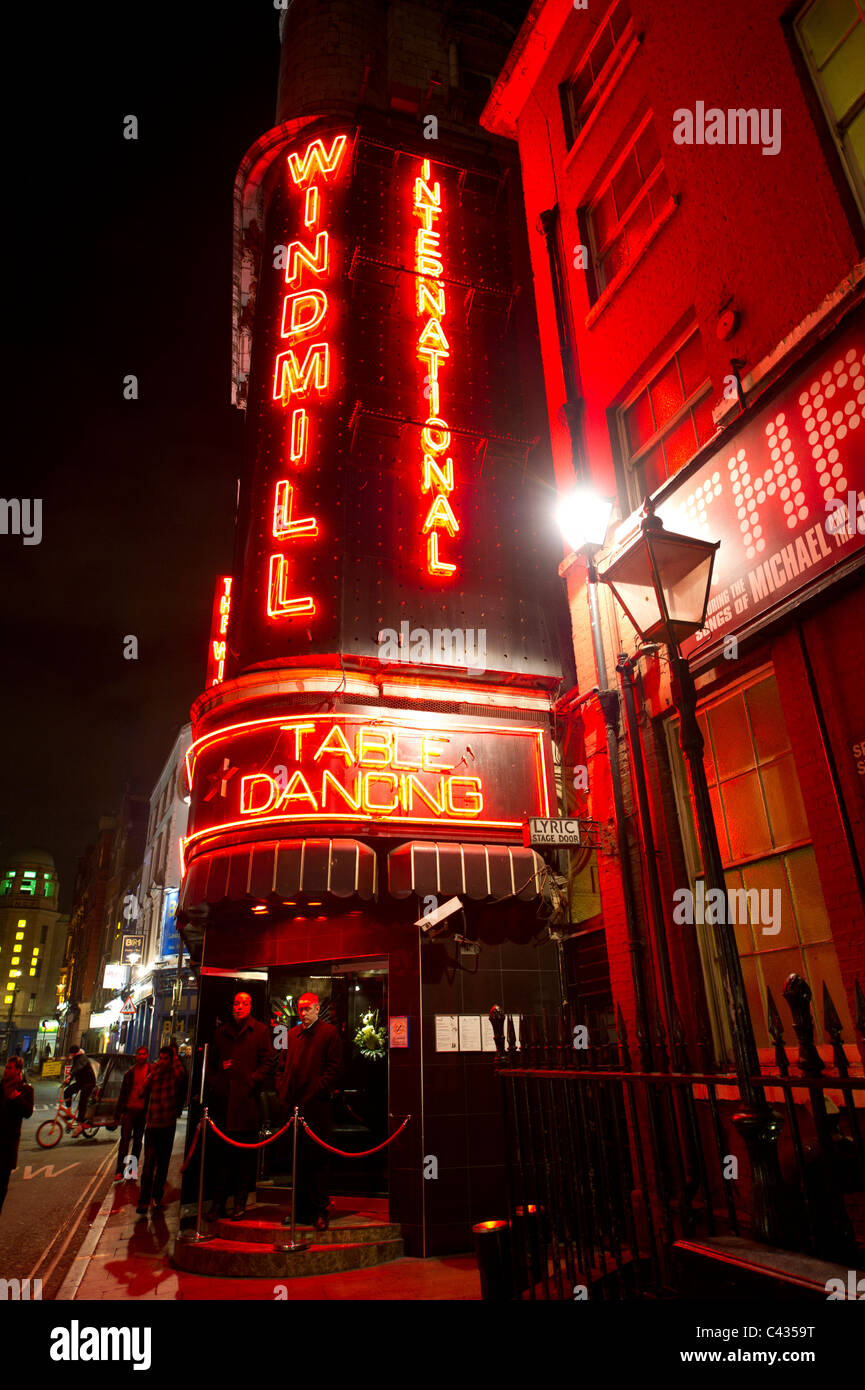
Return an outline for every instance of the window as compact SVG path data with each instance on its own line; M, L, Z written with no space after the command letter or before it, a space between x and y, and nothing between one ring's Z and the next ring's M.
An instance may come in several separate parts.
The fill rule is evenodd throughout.
M36 995L32 993L29 998L28 1007L28 1013L32 1013L35 1011Z
M865 218L865 13L859 0L812 0L795 22L796 33L818 95L861 212Z
M782 996L784 981L793 971L806 979L820 1005L815 1011L820 1042L823 982L827 986L848 1037L852 1036L852 1025L775 675L763 670L738 687L704 703L697 714L705 742L704 761L728 890L748 893L746 920L736 921L735 933L757 1046L770 1047L766 1013L767 987L784 1015ZM677 782L677 796L686 849L695 884L703 875L683 760L678 747L678 722L669 722L669 744ZM721 976L712 926L697 924L698 938L719 1037L724 1034L725 1016L720 1004ZM759 902L755 921L751 909Z
M643 498L655 492L664 481L682 468L715 432L711 406L711 383L698 329L694 328L658 371L619 412L622 449L628 473L629 500L632 507L638 506Z
M41 929L40 944L44 945L47 939L48 929L48 923L43 924Z
M671 204L670 192L660 153L653 119L650 115L645 118L612 172L581 217L591 251L595 299L634 261L660 215Z
M0 886L0 895L6 895L13 891L15 879L15 870L6 872Z
M44 882L43 893L44 897L49 897L53 896L54 889L54 885L52 877L48 872L43 875Z
M581 59L573 77L559 88L566 144L570 148L611 83L627 39L633 32L629 10L623 0L617 0L600 25L597 33L590 46Z

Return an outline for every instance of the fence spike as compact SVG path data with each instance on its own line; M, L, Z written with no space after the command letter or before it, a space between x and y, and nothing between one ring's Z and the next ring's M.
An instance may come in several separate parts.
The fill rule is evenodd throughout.
M773 1040L776 1064L782 1076L787 1076L789 1072L789 1060L784 1043L784 1030L783 1023L770 989L766 988L768 1030Z
M840 1076L845 1077L849 1074L849 1069L842 1039L842 1024L827 986L825 979L822 986L823 1001L824 1027L831 1037L833 1050L833 1062Z
M798 1066L804 1075L819 1076L825 1069L825 1065L820 1057L814 1042L814 1021L811 1009L812 991L807 982L800 976L794 972L785 981L783 994L793 1017L793 1026L800 1043L798 1059Z
M616 1029L622 1069L628 1071L632 1070L632 1065L628 1041L627 1027L619 1003L616 1007Z

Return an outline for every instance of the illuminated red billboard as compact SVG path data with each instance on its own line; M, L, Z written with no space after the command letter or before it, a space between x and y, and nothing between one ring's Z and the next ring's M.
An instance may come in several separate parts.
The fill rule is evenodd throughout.
M449 829L507 832L512 839L528 816L549 816L552 799L547 735L540 727L493 725L426 715L387 718L372 712L293 715L255 720L214 731L195 741L187 756L192 802L186 856L203 841L211 844L217 835L251 831L269 839L297 826L352 825L360 832L392 828L394 834L425 827L438 834Z
M800 592L817 578L865 549L865 332L862 314L807 368L686 481L666 492L656 511L668 529L722 542L716 556L706 627L682 646L687 655L714 644Z

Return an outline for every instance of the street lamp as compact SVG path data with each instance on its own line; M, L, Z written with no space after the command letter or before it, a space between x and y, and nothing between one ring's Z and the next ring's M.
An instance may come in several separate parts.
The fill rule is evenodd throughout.
M578 487L563 496L556 509L556 518L564 539L574 552L593 553L604 544L615 499L599 496L586 487Z
M620 705L618 691L610 688L602 637L597 592L599 582L594 558L605 542L615 499L596 494L591 488L580 485L562 497L556 509L556 518L564 540L572 552L559 567L559 575L564 578L580 554L586 561L588 604L595 665L599 685L580 702L597 696L605 724L608 760L615 815L615 827L631 968L641 1061L645 1070L653 1070L652 1043L645 978L645 943L641 937L635 887L631 874L631 863L618 744Z
M727 904L727 889L703 759L704 741L696 716L696 690L688 662L681 655L678 643L704 627L715 555L721 542L709 542L666 531L648 499L642 509L639 525L597 577L609 586L644 642L659 638L667 643L671 665L672 693L680 721L680 746L687 763L707 887L720 893L709 901ZM759 1074L759 1062L733 926L726 911L720 919L713 913L742 1109L733 1118L748 1147L754 1177L755 1221L762 1238L770 1243L781 1238L771 1196L780 1178L775 1147L782 1122L768 1106L763 1089L752 1080Z

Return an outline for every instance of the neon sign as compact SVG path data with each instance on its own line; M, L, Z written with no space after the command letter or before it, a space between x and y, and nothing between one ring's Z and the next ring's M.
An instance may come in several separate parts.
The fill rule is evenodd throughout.
M422 160L422 173L414 182L414 213L423 223L415 235L416 310L423 323L417 343L417 355L427 367L429 416L422 432L423 457L422 492L433 494L421 531L427 539L427 570L432 576L449 577L455 573L456 565L440 556L439 532L444 529L452 540L460 528L449 499L454 489L453 458L445 456L450 445L450 429L441 415L440 365L450 357L450 345L443 327L446 309L440 232L433 222L443 214L441 186L438 181L431 183L430 160Z
M327 338L329 302L325 285L332 270L331 246L327 229L316 230L314 242L296 239L287 246L284 281L289 291L283 299L280 321L280 338L289 345L275 354L272 399L291 411L285 463L297 470L307 463L310 438L310 406L327 392L331 378L331 348ZM273 497L271 539L284 547L269 554L265 608L271 621L313 615L316 610L313 596L295 594L287 549L300 541L320 535L316 517L294 516L299 487L288 477L277 479ZM305 229L316 229L323 206L319 180L326 184L337 176L347 144L347 136L338 135L327 148L321 138L312 141L301 154L291 152L287 159L290 182L304 192L303 219ZM315 333L320 335L316 342L307 341Z
M291 822L361 821L434 826L471 826L516 832L526 815L549 815L550 799L544 731L526 726L492 726L412 717L395 719L359 714L310 714L254 720L210 733L195 742L186 757L192 796L191 834L185 848L221 833Z
M212 614L205 687L209 688L222 682L227 652L227 635L231 601L232 576L221 576L216 583Z

